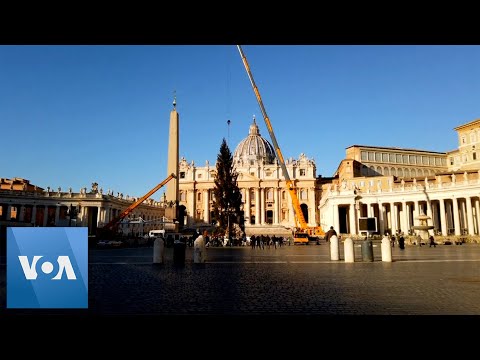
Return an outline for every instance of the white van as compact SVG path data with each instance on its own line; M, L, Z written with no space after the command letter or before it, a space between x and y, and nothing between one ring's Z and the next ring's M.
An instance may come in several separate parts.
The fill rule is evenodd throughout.
M150 230L148 235L149 235L150 238L157 237L164 237L165 235L165 230L163 229L161 230Z

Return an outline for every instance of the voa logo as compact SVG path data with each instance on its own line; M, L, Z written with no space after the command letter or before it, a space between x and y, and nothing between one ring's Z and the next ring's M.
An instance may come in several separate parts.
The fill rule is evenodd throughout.
M7 308L88 308L88 229L84 227L44 227L8 227L7 232Z
M68 256L58 256L57 260L58 266L58 271L56 275L51 280L62 280L62 274L65 273L68 280L77 280L72 264ZM29 280L36 280L38 275L36 268L38 261L44 256L34 256L30 264L27 256L18 256L21 265L26 279ZM41 271L45 274L51 274L54 269L54 265L48 261L44 261L40 267Z

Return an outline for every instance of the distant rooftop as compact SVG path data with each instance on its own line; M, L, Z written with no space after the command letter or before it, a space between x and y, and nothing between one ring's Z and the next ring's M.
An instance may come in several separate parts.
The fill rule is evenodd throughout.
M444 152L431 151L408 148L392 147L375 146L363 145L352 145L348 147L345 149L353 148L351 147L365 148L378 149L402 151L411 151L427 153L433 153L442 155L446 155L446 153Z
M477 120L474 120L470 122L459 126L453 129L457 131L462 129L465 128L469 127L473 125L479 124L480 126L480 119L475 119Z

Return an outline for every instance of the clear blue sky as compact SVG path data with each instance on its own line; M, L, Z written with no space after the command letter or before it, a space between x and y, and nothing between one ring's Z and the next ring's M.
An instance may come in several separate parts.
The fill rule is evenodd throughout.
M0 135L1 142L0 177L24 177L39 186L66 189L71 186L75 191L96 181L105 190L110 189L134 196L141 196L166 177L168 129L174 89L177 93L177 106L180 116L180 155L200 166L207 160L214 164L223 138L228 138L227 119L231 120L229 139L231 152L246 135L254 113L263 136L270 139L236 46L98 46L0 46ZM302 152L316 161L318 175L331 176L345 155L345 148L354 144L403 147L445 152L457 148L457 136L453 128L480 117L480 46L257 46L247 45L244 49L284 156L297 158ZM159 199L162 189L154 197Z

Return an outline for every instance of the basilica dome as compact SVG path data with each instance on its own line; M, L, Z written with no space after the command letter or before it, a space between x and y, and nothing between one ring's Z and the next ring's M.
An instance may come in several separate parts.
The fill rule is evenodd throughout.
M258 162L264 161L265 164L272 164L275 158L275 151L271 144L264 138L260 134L259 129L254 118L249 130L249 135L240 142L236 148L233 157L235 165L244 163L252 165Z

